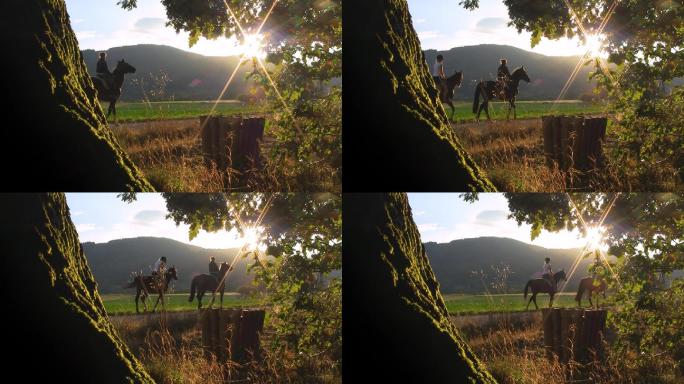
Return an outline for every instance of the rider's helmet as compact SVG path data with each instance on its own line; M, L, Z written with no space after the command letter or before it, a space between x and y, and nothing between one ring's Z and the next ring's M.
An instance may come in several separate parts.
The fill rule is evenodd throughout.
M507 63L507 59L501 59L500 61L502 65L506 65Z
M105 59L106 57L106 52L102 51L104 52L100 52L99 56L101 59Z
M161 261L166 262L167 260L165 256L162 256L160 259Z
M444 58L443 55L439 54L438 56L437 54L437 61L439 62L443 61Z
M211 262L215 261L215 257L212 256L210 259L210 261L213 261Z
M548 257L546 257L545 260L545 262L550 262L550 258Z

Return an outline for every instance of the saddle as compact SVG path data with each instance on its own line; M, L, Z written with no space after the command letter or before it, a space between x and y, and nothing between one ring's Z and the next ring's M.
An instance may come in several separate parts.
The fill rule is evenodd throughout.
M496 82L495 90L495 94L501 98L502 99L506 98L505 97L505 92L508 86L508 79L499 77Z
M113 91L113 77L111 74L105 73L96 73L95 78L99 79L102 83L105 88L109 91Z

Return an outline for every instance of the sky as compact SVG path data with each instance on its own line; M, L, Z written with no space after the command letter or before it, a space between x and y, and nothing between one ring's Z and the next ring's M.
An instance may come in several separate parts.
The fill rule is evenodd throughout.
M534 48L530 48L530 33L526 32L519 34L515 28L506 26L509 20L508 11L502 0L480 0L480 8L474 11L465 10L460 4L458 0L408 0L410 12L423 49L447 50L456 47L484 44L497 44L514 46L529 51L551 56L563 56L582 55L587 51L577 46L578 38L555 40L543 39L541 43Z
M235 231L211 233L201 231L195 239L189 241L187 225L176 226L174 222L165 218L167 213L166 204L161 194L153 193L137 193L137 201L128 204L119 198L116 193L66 193L67 201L71 214L71 218L75 225L81 242L91 242L101 243L117 239L147 236L170 238L184 243L206 248L217 249L238 248L242 246L243 242Z
M423 242L432 242L445 243L458 239L482 237L503 237L515 239L526 243L554 249L581 248L587 243L582 239L576 230L571 232L565 231L554 233L545 231L534 241L530 241L530 226L525 224L518 226L516 220L506 218L510 213L507 201L503 194L497 193L480 193L478 202L472 203L466 202L456 193L408 193L409 199L413 214L413 218L417 225Z
M67 8L71 21L72 27L76 34L81 49L105 50L112 47L142 44L153 44L166 45L196 53L211 56L230 56L237 55L241 52L236 46L236 39L208 40L201 38L199 42L190 49L188 45L188 32L182 32L177 35L174 29L164 25L167 21L166 12L160 0L138 0L138 7L130 11L125 10L116 4L118 0L66 0Z

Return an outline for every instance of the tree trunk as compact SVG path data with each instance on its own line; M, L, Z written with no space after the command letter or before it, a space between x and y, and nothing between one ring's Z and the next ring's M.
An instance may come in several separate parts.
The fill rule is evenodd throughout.
M15 121L13 125L4 127L5 143L13 146L16 151L5 151L5 173L4 177L13 180L31 178L37 181L40 190L102 190L111 191L152 190L151 186L117 143L107 124L73 32L64 0L11 0L4 4L0 19L0 40L8 53L2 58L3 93L7 116Z
M9 300L7 318L17 318L6 331L15 336L6 348L10 362L6 366L11 367L21 363L35 367L21 373L22 380L34 382L37 377L50 378L50 382L133 383L154 383L117 334L107 316L82 249L63 194L0 194L4 216L2 230L4 280L8 285L4 291Z
M349 368L344 374L345 381L360 382L490 383L495 382L464 341L450 319L437 282L430 265L405 194L346 194L344 201L344 303L344 327L345 367Z
M344 29L344 105L345 111L344 152L346 172L344 182L345 190L420 191L485 191L495 189L463 148L449 124L443 107L438 99L436 86L428 68L405 0L365 0L344 8L344 20L350 27Z

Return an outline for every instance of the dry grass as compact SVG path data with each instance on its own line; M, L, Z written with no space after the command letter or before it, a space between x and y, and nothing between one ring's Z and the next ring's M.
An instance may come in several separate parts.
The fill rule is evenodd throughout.
M472 330L465 335L471 347L500 384L575 383L598 383L602 384L629 383L639 384L652 383L673 384L681 379L674 376L672 362L664 361L658 371L647 376L633 368L633 363L638 357L634 354L618 356L609 351L605 360L584 365L574 362L565 365L546 357L543 342L543 332L540 320L522 327L515 327L508 324L501 324L496 329L479 332ZM610 351L607 344L605 350Z
M487 174L498 190L510 192L549 192L572 191L641 191L650 190L656 186L667 186L674 173L670 170L659 168L653 170L648 179L632 174L635 164L611 164L610 159L605 169L585 174L581 174L576 170L566 171L547 167L545 163L541 119L528 119L530 120L501 121L459 124L453 126L464 147ZM606 145L606 154L614 144L609 141Z
M162 384L191 383L222 384L235 382L261 384L280 383L340 383L342 378L330 376L329 369L318 372L298 372L291 363L295 357L295 352L288 352L278 356L268 349L272 331L266 328L262 336L262 360L249 363L242 366L234 362L223 364L205 357L201 344L201 330L199 329L197 312L183 312L164 315L140 315L112 316L111 320L120 335L156 382ZM321 364L327 363L326 356L319 356Z
M183 119L181 120L164 120L128 123L112 126L112 130L123 148L142 171L156 190L168 192L214 192L235 190L236 172L224 173L215 168L210 168L205 165L201 150L201 141L199 119ZM333 181L339 179L339 170L327 169L325 161L309 164L298 164L295 160L283 158L275 160L268 159L268 153L274 144L267 135L261 147L265 167L257 172L250 172L243 177L244 185L238 189L245 190L274 191L339 190L340 186Z

